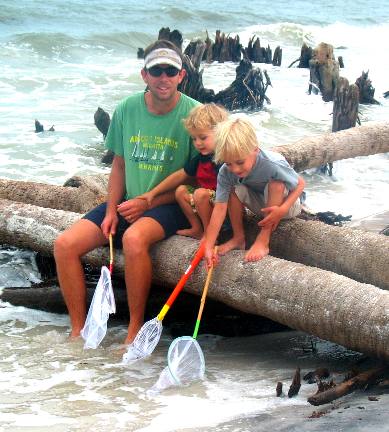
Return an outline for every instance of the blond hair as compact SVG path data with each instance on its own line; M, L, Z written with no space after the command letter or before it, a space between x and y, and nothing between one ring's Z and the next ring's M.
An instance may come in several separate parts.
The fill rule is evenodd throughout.
M188 117L183 120L185 128L190 132L198 130L209 130L214 129L217 124L227 119L228 117L228 112L222 107L214 103L205 104L199 105L192 109L189 114Z
M220 123L216 126L214 138L216 146L214 159L216 163L221 163L227 160L237 160L245 158L255 150L259 148L259 144L254 127L250 121L246 118L238 117L240 118L229 119Z

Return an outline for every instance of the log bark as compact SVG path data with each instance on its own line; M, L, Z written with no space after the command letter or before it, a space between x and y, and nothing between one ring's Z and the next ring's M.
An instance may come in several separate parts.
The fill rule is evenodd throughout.
M68 180L65 184L73 187L66 187L34 182L0 179L0 198L9 200L22 202L48 208L65 210L80 213L84 213L102 202L106 201L107 185L106 175L100 176L87 176L83 178L75 176Z
M280 152L294 168L298 172L311 168L318 167L329 162L360 156L366 156L379 153L385 153L389 152L389 123L385 122L375 123L372 122L359 127L349 128L351 129L335 132L330 132L326 134L304 138L294 143L290 144L272 147L272 150Z
M256 263L243 263L243 251L233 251L222 258L215 271L212 284L209 290L210 297L236 309L265 317L295 329L303 331L345 346L351 349L381 358L389 359L389 292L368 284L363 284L338 274L269 256ZM79 218L78 214L1 200L0 210L3 216L0 220L0 243L6 243L39 251L46 254L52 254L54 240L61 231ZM151 249L153 265L153 281L173 287L182 274L198 245L198 241L188 238L175 236L157 244ZM85 256L84 261L98 268L109 261L108 248L99 248ZM204 280L204 269L200 265L184 289L199 296L202 291ZM122 253L115 251L115 268L118 273L123 272L124 265ZM295 242L289 238L289 243Z

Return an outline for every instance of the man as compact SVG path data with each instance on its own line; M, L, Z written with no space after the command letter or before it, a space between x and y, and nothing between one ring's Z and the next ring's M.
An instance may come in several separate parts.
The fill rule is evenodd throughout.
M144 66L141 72L142 77L147 86L147 91L132 95L121 101L114 112L106 140L106 147L115 153L109 178L107 202L92 210L55 240L54 251L59 282L69 313L71 325L70 337L78 337L86 319L86 289L81 256L98 247L107 244L110 232L113 236L115 247L122 247L125 260L125 277L130 315L130 321L125 344L131 343L144 322L144 313L151 283L152 264L148 249L155 243L188 226L187 220L174 200L174 191L161 195L150 206L146 200L137 197L151 189L170 174L184 166L195 154L190 138L181 121L198 102L179 92L177 88L185 76L185 71L182 67L182 54L174 44L164 40L160 40L146 48Z

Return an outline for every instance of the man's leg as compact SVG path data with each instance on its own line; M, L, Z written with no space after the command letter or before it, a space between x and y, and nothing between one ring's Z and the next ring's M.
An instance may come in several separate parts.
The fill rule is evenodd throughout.
M165 232L161 224L151 217L142 217L130 226L123 235L123 250L125 261L125 279L127 290L128 303L130 314L130 322L128 328L128 334L125 341L125 345L131 343L142 326L144 322L144 314L150 289L152 273L152 264L149 252L150 246L159 241L165 238Z
M86 290L83 266L81 262L81 257L88 252L107 243L107 239L103 235L99 227L94 223L88 220L81 219L58 237L54 244L54 255L56 263L58 279L60 286L69 314L71 326L71 330L70 337L78 337L84 325L86 317Z

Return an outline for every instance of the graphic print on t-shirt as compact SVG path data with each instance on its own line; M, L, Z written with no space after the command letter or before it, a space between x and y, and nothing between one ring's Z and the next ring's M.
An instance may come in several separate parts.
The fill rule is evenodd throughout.
M159 136L155 136L141 135L140 129L137 136L134 135L129 138L129 144L134 146L130 154L130 161L138 163L139 169L147 171L156 171L163 172L163 165L174 160L174 153L178 147L178 142L170 138Z

